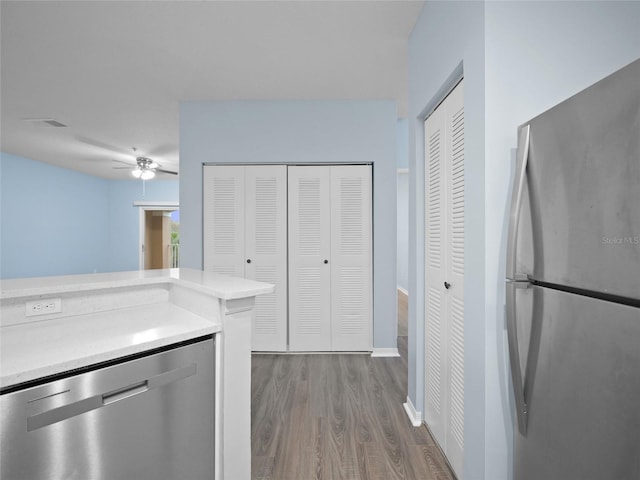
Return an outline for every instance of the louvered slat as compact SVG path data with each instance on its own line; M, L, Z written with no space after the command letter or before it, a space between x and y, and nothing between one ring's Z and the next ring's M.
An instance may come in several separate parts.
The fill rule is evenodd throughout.
M298 204L299 218L299 227L297 232L299 244L299 254L314 256L320 254L321 205L320 196L320 178L303 178L299 180L299 187L297 200Z
M232 276L237 276L237 272L233 266L213 266L211 269L212 272L223 275Z
M426 346L427 368L427 396L429 400L429 404L434 411L426 414L437 417L441 415L441 386L442 364L441 360L442 350L442 321L441 294L439 289L431 288L428 292L427 303L426 326L426 337L427 341Z
M451 130L452 134L451 143L451 187L450 191L451 205L451 217L449 220L451 232L450 234L451 240L451 267L454 273L460 274L464 274L464 218L465 214L464 201L464 112L461 108L452 116L451 123Z
M439 129L429 136L428 143L428 161L427 203L427 258L430 266L434 268L441 268L442 254L442 223L441 198L442 194L441 187L441 154L440 131Z
M298 297L297 302L299 305L297 318L298 330L299 335L320 335L322 328L321 323L323 319L319 315L321 303L321 280L320 267L303 267L299 269L298 274L295 280L298 286Z
M365 320L364 315L367 310L365 303L365 297L362 286L366 284L365 273L361 267L342 267L339 272L340 284L336 290L339 292L339 300L341 316L340 321L337 326L340 330L340 335L361 335L365 326Z
M231 254L236 253L239 246L235 236L236 230L235 200L236 196L235 193L237 188L235 178L214 178L213 212L213 218L216 226L213 230L214 250L215 254Z
M277 179L273 177L269 178L255 178L255 185L255 253L264 255L275 254L277 251L278 240L277 229L278 225L277 218L279 206L277 200Z
M341 205L339 214L340 216L340 230L336 233L341 236L340 242L341 254L348 255L361 255L363 251L365 238L365 234L363 226L364 218L362 196L363 182L363 178L340 178L340 199Z
M278 324L281 320L278 315L278 292L272 292L272 293L260 295L255 298L255 307L254 334L257 339L264 335L277 335L279 328ZM267 266L256 266L255 271L255 280L277 285L277 265L269 265ZM265 349L254 345L253 350L263 350Z
M233 276L244 276L244 182L244 166L206 166L203 173L203 266L205 270Z
M451 302L451 314L450 343L449 347L450 351L449 377L450 399L450 425L452 430L452 434L461 450L464 446L464 307L462 302L454 297Z

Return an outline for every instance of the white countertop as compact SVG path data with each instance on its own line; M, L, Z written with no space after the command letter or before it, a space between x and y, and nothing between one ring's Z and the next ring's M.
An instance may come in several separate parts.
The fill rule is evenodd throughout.
M241 278L233 277L191 269L181 268L177 269L149 270L107 273L13 279L0 280L0 299L45 295L55 295L70 292L79 292L100 289L148 285L167 283L180 283L192 289L226 300L249 297L272 292L274 287L269 284Z
M214 333L221 330L221 326L167 302L57 319L3 327L0 338L1 348L0 355L1 367L0 388L102 362Z
M273 291L274 285L189 269L172 269L5 280L1 281L0 303L4 316L19 320L4 323L0 329L0 389L9 386L192 339L222 331L222 326L215 302L251 297ZM74 302L71 296L79 295L86 300L81 309L70 309L57 314L20 320L24 315L24 301L34 297L49 296L61 296L64 302ZM197 293L196 297L180 295L180 302L168 294L151 296L144 304L134 305L127 303L131 298L143 296L139 288L157 289L158 285L163 288L177 286ZM135 292L128 291L126 287L137 288ZM201 298L211 299L203 304Z

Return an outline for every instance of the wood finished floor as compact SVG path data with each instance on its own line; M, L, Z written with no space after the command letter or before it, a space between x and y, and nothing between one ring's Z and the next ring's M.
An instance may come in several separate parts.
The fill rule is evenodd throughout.
M356 480L452 480L451 476L438 449L424 426L417 428L412 427L402 406L407 394L407 337L398 337L399 358L372 358L368 355L291 355L259 354L252 357L252 478L256 480L337 480L341 479Z

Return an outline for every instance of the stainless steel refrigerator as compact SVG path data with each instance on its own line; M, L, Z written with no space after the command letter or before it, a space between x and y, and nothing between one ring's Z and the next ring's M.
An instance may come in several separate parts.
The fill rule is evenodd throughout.
M524 124L518 129L518 148L509 227L506 293L509 352L515 399L515 480L640 480L640 60L636 61Z

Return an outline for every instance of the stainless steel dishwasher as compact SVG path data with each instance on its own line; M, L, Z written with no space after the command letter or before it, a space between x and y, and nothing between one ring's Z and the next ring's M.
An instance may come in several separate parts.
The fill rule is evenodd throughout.
M214 476L214 341L211 336L79 370L47 379L47 383L23 385L18 391L9 387L0 397L1 429L1 454L0 477L4 480L178 480L212 480Z

